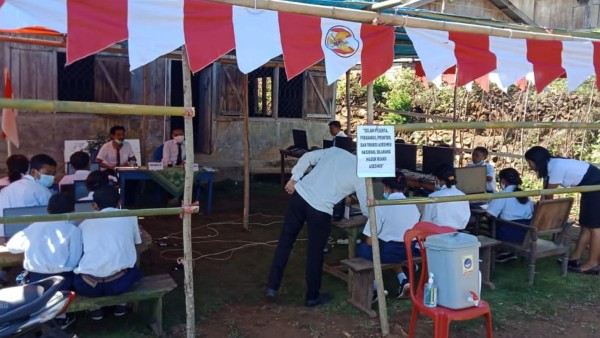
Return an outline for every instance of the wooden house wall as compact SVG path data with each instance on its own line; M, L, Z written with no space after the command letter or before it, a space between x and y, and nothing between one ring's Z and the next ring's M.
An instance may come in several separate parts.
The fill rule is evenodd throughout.
M488 0L455 0L451 1L447 0L438 0L434 2L420 7L422 9L430 10L438 12L442 12L442 8L445 14L453 14L470 17L479 18L487 18L511 22L512 20Z

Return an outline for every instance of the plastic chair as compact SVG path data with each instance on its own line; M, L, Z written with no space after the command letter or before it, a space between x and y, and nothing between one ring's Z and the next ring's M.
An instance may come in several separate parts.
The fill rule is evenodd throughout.
M440 306L429 308L424 305L424 285L428 280L427 254L424 246L424 242L428 236L438 234L456 232L454 228L440 226L427 222L421 222L416 224L413 228L407 231L404 236L404 241L408 258L409 277L411 298L413 305L410 324L409 337L414 337L417 318L419 312L429 317L433 320L434 333L433 338L443 338L449 336L450 321L459 321L468 320L483 316L486 318L487 337L492 338L492 327L491 310L488 303L480 300L478 306L457 310L450 309ZM421 273L418 284L414 284L414 267L412 250L415 239L419 247L422 259L422 266Z
M163 157L163 153L164 143L163 143L155 149L154 153L153 151L152 160L154 162L161 162Z

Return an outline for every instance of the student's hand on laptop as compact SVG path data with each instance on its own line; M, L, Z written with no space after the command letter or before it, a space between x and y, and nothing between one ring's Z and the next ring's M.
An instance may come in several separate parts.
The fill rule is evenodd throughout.
M296 180L290 179L285 186L285 191L289 194L293 194L295 190L295 184L298 182L294 181Z

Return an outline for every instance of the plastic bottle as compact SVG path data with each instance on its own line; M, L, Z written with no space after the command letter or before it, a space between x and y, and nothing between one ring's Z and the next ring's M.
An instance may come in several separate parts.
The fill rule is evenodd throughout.
M424 289L424 305L427 307L432 308L437 306L437 288L435 284L433 279L435 274L431 273L429 275L428 283L425 284Z

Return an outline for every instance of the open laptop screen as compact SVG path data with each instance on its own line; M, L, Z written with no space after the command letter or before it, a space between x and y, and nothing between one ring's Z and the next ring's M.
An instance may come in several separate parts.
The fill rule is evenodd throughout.
M294 145L295 148L301 149L308 150L308 146L307 135L305 130L292 129Z
M454 152L452 148L447 147L443 147L423 146L423 161L422 172L426 174L432 174L440 165L444 164L448 164L453 166L454 162Z

